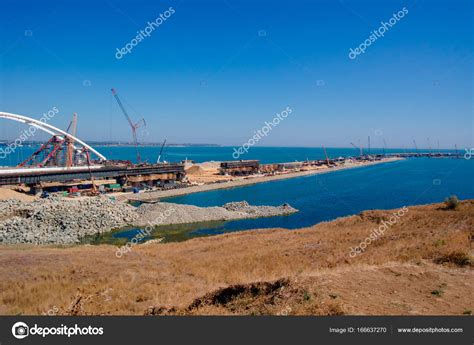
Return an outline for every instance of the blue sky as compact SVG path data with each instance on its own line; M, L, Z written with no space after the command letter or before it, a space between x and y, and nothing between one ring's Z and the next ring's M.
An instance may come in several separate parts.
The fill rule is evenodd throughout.
M0 38L0 110L38 118L55 105L61 112L50 122L65 129L74 111L79 115L78 135L85 140L130 140L130 130L109 90L115 86L136 121L143 116L147 122L146 131L139 131L140 141L192 142L241 145L277 113L289 106L294 112L258 144L265 146L329 146L348 147L350 142L365 141L370 135L374 146L380 146L383 137L391 147L411 146L414 138L421 148L429 136L433 145L439 140L441 147L473 147L473 1L386 0L382 1L331 0L325 1L247 1L237 0L215 1L129 1L107 0L85 1L23 1L3 0L2 4ZM409 13L354 60L348 59L349 49L356 47L404 6ZM120 61L115 57L116 49L121 48L170 6L176 11ZM0 139L11 134L6 120L0 120Z

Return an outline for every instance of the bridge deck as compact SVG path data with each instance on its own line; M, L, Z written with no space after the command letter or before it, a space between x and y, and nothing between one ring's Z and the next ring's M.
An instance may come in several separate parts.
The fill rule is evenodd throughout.
M18 168L0 169L0 185L34 184L38 184L42 182L66 182L74 180L82 180L89 179L91 174L95 178L126 178L130 176L175 173L178 180L184 177L184 164L154 164L152 165L128 166L124 165L118 166L106 166L96 165L89 167L85 166L81 167L66 168L62 167L28 168Z

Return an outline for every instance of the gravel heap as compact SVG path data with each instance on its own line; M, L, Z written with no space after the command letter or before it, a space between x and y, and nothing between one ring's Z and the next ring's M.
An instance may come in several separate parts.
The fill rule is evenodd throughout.
M287 204L284 204L280 206L253 206L249 205L245 200L240 202L230 202L223 205L222 207L229 211L238 212L250 215L255 215L255 217L265 217L281 215L290 214L298 211Z
M298 211L287 204L279 206L251 206L246 201L228 203L221 207L199 207L195 206L160 202L155 204L144 204L137 208L123 202L112 200L105 196L91 197L80 199L70 199L52 196L48 198L36 200L32 202L24 202L16 200L6 200L0 201L0 244L15 244L19 243L42 244L69 244L80 243L82 238L86 236L106 232L129 225L143 227L150 224L157 225L179 224L209 221L222 221L249 218L266 217L284 215L293 213Z
M209 221L222 221L249 218L267 217L285 215L297 212L299 211L286 204L279 206L251 206L245 201L240 202L234 202L228 203L220 207L200 207L189 205L166 203L160 202L152 204L144 204L138 207L137 211L140 215L139 220L137 225L144 226L150 223L158 225L175 224L189 223Z
M6 200L0 200L0 221L5 219L6 218L11 216L14 212L22 203L21 201L13 199L10 199Z
M79 243L81 238L85 236L109 231L114 228L122 227L135 221L138 216L133 206L111 200L106 197L97 197L81 199L68 199L57 197L51 197L46 199L41 199L30 202L22 202L15 200L0 201L0 244L30 243L35 244L68 244Z

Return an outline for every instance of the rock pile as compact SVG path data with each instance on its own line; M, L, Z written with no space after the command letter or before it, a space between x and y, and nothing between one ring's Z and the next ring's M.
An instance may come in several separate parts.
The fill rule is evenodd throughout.
M143 204L136 210L140 214L138 225L144 226L150 223L155 224L158 218L160 225L215 221L223 221L239 219L277 216L291 214L299 211L286 204L279 206L251 206L245 201L228 203L220 207L199 207L195 206L160 202L153 204Z
M133 223L138 216L133 206L111 200L106 197L100 197L72 200L52 197L31 202L21 202L13 200L0 201L0 243L5 244L23 243L42 244L68 244L79 243L82 237L104 232Z
M166 203L144 204L137 208L123 202L112 200L104 196L76 199L66 199L62 197L51 197L30 202L11 200L0 201L0 244L30 243L35 244L69 244L80 243L85 236L98 234L127 226L136 226L143 227L150 224L154 226L172 224L178 224L211 221L223 221L248 218L266 217L284 215L293 213L298 211L288 205L276 206L251 206L245 201L228 203L221 207L200 207L189 205Z
M284 215L294 213L298 211L289 205L288 204L284 204L280 206L253 206L249 205L247 201L242 201L238 202L233 202L227 203L222 206L226 210L234 212L242 213L256 217L268 217L273 216Z

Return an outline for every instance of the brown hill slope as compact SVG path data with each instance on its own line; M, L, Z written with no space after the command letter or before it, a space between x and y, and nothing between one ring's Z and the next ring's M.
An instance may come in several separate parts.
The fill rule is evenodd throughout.
M282 230L257 230L196 239L180 243L152 244L133 247L131 252L120 258L115 257L116 246L85 246L70 248L32 247L0 247L0 314L147 314L151 315L168 314L274 314L283 315L304 314L325 315L346 314L411 315L469 314L473 309L472 239L474 235L474 201L465 201L455 210L445 210L441 204L411 207L393 222L393 211L371 211L295 231ZM383 221L392 223L360 253L351 256L351 250L383 226Z

